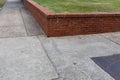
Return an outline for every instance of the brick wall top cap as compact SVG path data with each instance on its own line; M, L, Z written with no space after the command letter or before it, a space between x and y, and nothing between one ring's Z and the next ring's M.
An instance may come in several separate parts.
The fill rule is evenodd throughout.
M120 17L120 12L108 13L110 12L94 12L86 13L82 13L78 12L80 13L56 13L48 14L48 18L53 18L60 17L64 18L63 17L65 18L70 17L75 17L79 18L86 17Z

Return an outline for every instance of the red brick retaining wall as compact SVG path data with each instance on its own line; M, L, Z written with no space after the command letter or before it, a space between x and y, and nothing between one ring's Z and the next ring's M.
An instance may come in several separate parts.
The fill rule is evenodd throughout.
M54 13L47 9L41 6L35 2L31 0L22 0L24 4L30 11L36 20L42 28L48 37L49 36L62 36L69 35L86 34L92 34L96 33L111 32L120 31L120 15L119 11L118 13Z

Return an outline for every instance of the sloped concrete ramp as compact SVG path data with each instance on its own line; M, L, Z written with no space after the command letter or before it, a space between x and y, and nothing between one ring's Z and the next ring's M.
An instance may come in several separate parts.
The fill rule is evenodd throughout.
M0 20L1 18L0 23L0 37L5 37L3 38L12 37L21 37L32 36L43 35L42 29L40 27L36 22L34 18L32 17L30 13L24 6L21 2L20 0L7 0L7 1L4 6L0 12Z

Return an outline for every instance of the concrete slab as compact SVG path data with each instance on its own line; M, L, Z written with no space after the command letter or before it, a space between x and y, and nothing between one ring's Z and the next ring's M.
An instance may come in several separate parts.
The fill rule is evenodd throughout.
M21 3L20 0L8 0L4 7L0 13L0 20L1 18L0 25L0 37L20 37L20 38L1 38L0 41L0 80L114 80L110 75L103 70L89 58L93 57L106 56L116 54L120 54L120 46L118 43L119 41L118 34L116 39L110 36L107 39L106 35L98 35L74 36L55 38L47 38L42 35L43 34L40 28L31 15L25 8ZM43 36L35 37L27 37L26 36L36 36L37 35L41 35ZM20 36L25 36L25 37L23 37Z
M98 66L92 61L90 60L92 59L87 58L83 57L85 58L77 59L73 57L71 60L70 58L69 65L64 64L66 65L62 67L62 69L59 68L58 71L60 75L61 78L59 79L54 79L57 80L114 80L110 75L105 72Z
M20 0L7 0L7 1L4 6L4 8L18 8L18 4L22 1Z
M0 20L1 18L0 25L0 37L8 37L6 38L1 38L0 41L0 80L50 80L58 78L58 76L55 69L51 63L49 59L43 49L38 38L36 37L25 37L27 36L39 35L41 34L38 28L37 28L33 26L37 26L34 19L33 18L30 14L27 14L30 12L25 11L24 5L20 3L20 0L8 0L4 7L0 13ZM9 37L15 37L13 38L7 38ZM23 21L25 20L26 22ZM17 37L19 38L14 38ZM24 37L22 37L23 35ZM26 21L27 20L29 21Z
M3 6L1 13L6 14L12 14L13 16L14 13L18 13L19 12L19 8L18 7L14 8L4 8ZM11 13L14 12L13 14Z
M25 28L21 26L0 26L0 38L1 38L5 37L3 38L8 37L22 37L27 36L27 34Z
M120 46L108 40L101 36L97 35L89 35L85 36L80 36L70 37L52 38L48 38L42 37L40 36L39 38L43 44L43 45L45 49L48 54L48 55L53 62L57 69L59 74L61 74L58 76L64 80L100 80L115 80L112 77L96 65L95 64L90 58L92 57L103 56L111 55L115 54L119 54L120 52ZM89 75L90 76L85 76L85 74ZM79 65L80 64L82 65Z
M40 27L31 14L26 8L22 8L20 9L23 19L26 29L28 36L30 36L43 35L44 34L41 28Z
M75 53L77 55L79 54L81 56L86 56L91 57L100 56L101 54L101 56L113 54L117 53L116 54L120 52L120 46L115 43L114 43L107 39L101 36L97 35L87 35L85 36L77 36L73 37L75 36L71 37L70 35L70 37L54 38L48 38L50 39L52 43L57 49L58 50L62 53L64 54L65 53L71 54Z
M6 10L3 9L0 14L0 20L1 18L0 25L1 26L10 26L13 25L11 26L15 25L24 26L24 24L20 13L18 9L4 9Z
M0 37L15 37L28 36L32 36L43 35L43 31L42 30L39 26L35 20L32 16L27 9L26 10L24 6L21 2L21 0L8 0L5 5L1 12L0 13L0 20L1 18L0 25L0 29L1 29L0 33Z
M120 44L120 32L113 32L115 33L111 33L101 34L101 35L110 40L118 44Z
M51 80L58 77L58 75L57 75L55 70L48 58L41 45L39 40L35 37L25 37L27 38L23 37L25 38L4 38L0 39L0 80Z

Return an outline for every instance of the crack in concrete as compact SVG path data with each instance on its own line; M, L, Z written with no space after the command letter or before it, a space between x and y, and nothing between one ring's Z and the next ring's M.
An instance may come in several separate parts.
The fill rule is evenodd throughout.
M99 35L110 41L118 45L120 45L120 43L117 42L112 40L113 39L108 38L103 35Z
M46 49L45 48L43 44L39 38L37 35L37 37L42 47L46 54L46 55L54 68L56 73L58 77L58 78L51 79L51 80L55 80L60 78L59 75L59 74L56 67L51 59L48 54Z

